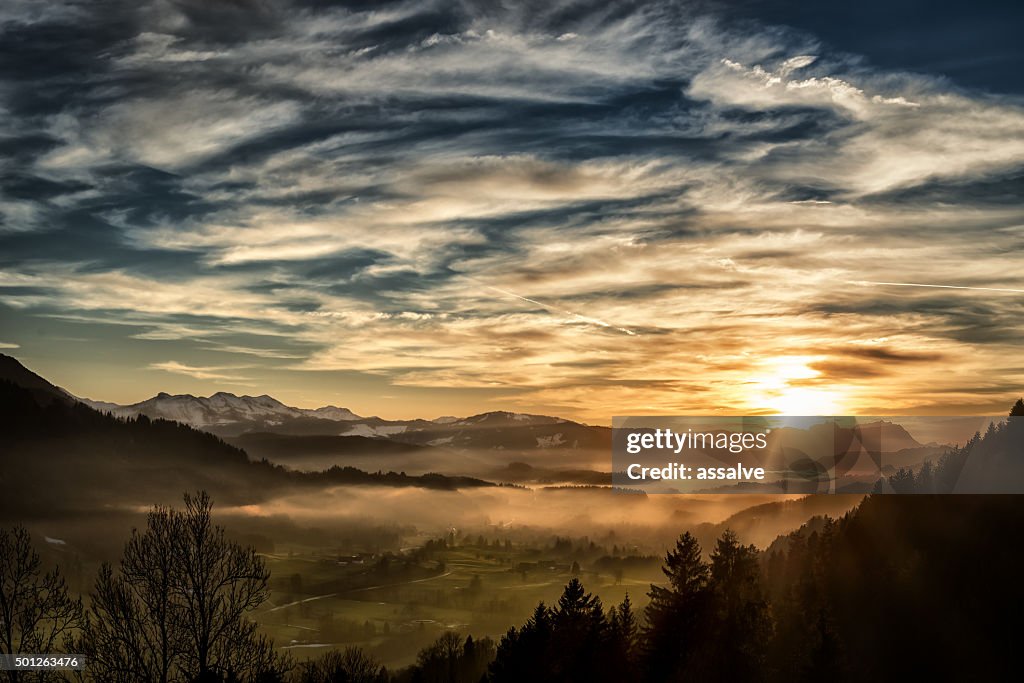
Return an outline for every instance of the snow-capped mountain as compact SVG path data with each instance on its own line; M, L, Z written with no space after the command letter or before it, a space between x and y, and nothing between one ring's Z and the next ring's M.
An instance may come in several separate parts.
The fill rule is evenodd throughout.
M495 411L464 418L439 418L433 421L437 424L443 424L453 427L463 427L467 428L480 427L484 428L505 427L534 426L559 424L568 422L562 418L504 411Z
M310 410L302 410L307 416L337 421L355 421L363 419L347 408L342 408L332 405Z
M268 395L254 396L239 396L225 392L219 392L207 397L199 397L188 394L172 395L161 392L156 396L136 404L124 405L81 399L83 403L103 412L109 412L119 417L134 417L141 414L154 419L166 419L185 423L203 429L236 427L246 431L258 428L269 428L297 420L312 420L338 423L364 419L347 409L331 406L314 409L304 409L288 406Z
M345 408L330 406L313 409L290 407L270 396L239 396L223 391L207 397L161 393L143 402L127 405L82 399L84 403L98 410L126 418L144 415L150 418L178 421L231 439L246 434L270 433L301 438L312 435L383 439L419 446L430 446L461 450L482 449L513 450L603 448L611 442L608 428L592 427L555 417L503 411L490 412L466 417L443 417L433 420L406 420L390 421L375 417L362 417Z

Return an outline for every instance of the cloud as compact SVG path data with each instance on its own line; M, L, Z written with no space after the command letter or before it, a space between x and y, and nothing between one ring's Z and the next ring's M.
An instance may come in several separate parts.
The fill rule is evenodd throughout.
M47 171L60 171L126 161L173 170L224 152L250 139L295 122L300 112L294 103L241 96L232 90L183 89L153 97L120 100L104 109L97 118L61 114L54 118L51 131L66 142L39 160L40 167Z
M886 70L792 29L727 19L710 5L667 3L515 5L403 2L323 6L283 1L267 3L128 2L105 13L85 5L15 3L4 8L13 68L1 76L4 198L0 205L0 302L23 315L108 332L158 369L209 381L239 381L225 354L246 356L246 375L314 386L317 378L348 371L390 386L387 395L488 395L495 405L606 421L611 414L768 410L786 403L786 391L832 391L843 408L925 409L936 404L989 405L994 391L1024 377L1011 358L1020 335L1024 212L1018 200L1024 157L1024 109L1015 97L966 89L938 76Z
M833 134L774 164L771 172L781 179L813 175L825 178L851 195L879 193L936 179L993 174L1018 168L1024 153L1024 109L1013 103L999 103L940 89L938 83L918 77L895 78L877 73L847 77L826 72L801 78L798 73L815 62L809 55L786 59L773 70L759 64L747 65L724 56L695 77L687 91L693 97L709 100L718 106L738 106L754 110L812 107L828 110L850 121Z
M223 374L225 370L237 369L238 366L197 367L188 365L171 360L149 364L149 368L166 372L183 375L202 380L222 380L236 383L247 378L229 374Z

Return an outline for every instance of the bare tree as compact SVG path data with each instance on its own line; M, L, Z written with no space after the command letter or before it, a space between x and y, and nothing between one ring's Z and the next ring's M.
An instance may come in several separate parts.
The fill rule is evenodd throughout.
M57 568L43 574L39 555L32 547L30 534L23 526L17 526L10 530L0 529L0 647L6 654L47 654L61 652L82 622L82 606L80 601L69 597L64 579ZM10 683L25 680L18 671L2 672ZM47 674L33 672L32 680L46 680Z
M194 678L209 678L209 672L236 673L247 666L246 658L250 657L256 628L255 623L243 619L245 613L256 608L270 596L267 585L270 575L260 557L252 550L226 540L223 527L213 525L211 518L212 503L207 493L201 492L195 496L185 495L186 510L181 518L180 539L183 547L178 555L174 589L182 604L186 638L183 664Z
M386 669L358 647L347 647L341 652L332 650L316 660L303 664L298 683L384 683L388 679Z
M83 653L91 655L90 674L95 681L119 683L136 679L165 683L273 680L283 669L283 660L274 653L272 642L256 633L256 624L245 616L267 599L269 573L256 552L227 540L223 528L211 522L212 502L207 494L186 495L184 511L156 507L149 513L145 532L134 531L124 551L118 576L106 566L99 575L83 640Z
M126 545L119 576L106 563L101 567L93 593L83 649L91 655L90 669L96 672L95 679L111 683L130 683L136 679L164 683L183 680L176 670L184 646L176 612L179 608L173 592L176 579L176 555L180 548L181 514L171 509L156 507L148 514L146 532L140 533L135 529Z

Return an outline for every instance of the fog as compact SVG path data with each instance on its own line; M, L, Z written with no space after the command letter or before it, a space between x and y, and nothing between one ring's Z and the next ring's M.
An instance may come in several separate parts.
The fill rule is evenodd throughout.
M240 529L257 529L276 520L286 520L295 527L320 530L335 538L355 527L389 529L406 544L417 538L440 537L452 532L512 538L548 535L600 538L612 537L641 551L660 553L681 531L736 522L736 530L743 540L763 546L817 514L841 515L860 501L860 496L696 495L685 496L628 494L595 487L491 488L444 491L411 488L363 487L344 486L327 489L313 495L306 492L287 495L256 505L221 508L219 513ZM746 517L740 514L756 506L757 512Z

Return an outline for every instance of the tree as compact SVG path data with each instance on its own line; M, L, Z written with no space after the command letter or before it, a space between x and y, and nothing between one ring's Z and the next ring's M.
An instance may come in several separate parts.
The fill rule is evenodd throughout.
M771 620L768 603L763 591L757 548L752 545L741 545L733 531L727 529L718 541L712 554L710 571L712 594L712 601L708 629L713 645L702 648L702 663L698 670L709 674L700 678L715 678L726 681L738 680L755 681L765 677L765 661L768 643L772 633Z
M180 517L183 546L176 556L177 566L173 588L182 602L186 639L183 661L186 669L196 677L208 677L211 671L236 672L248 666L247 659L262 649L255 634L256 624L243 618L246 613L256 608L270 596L267 584L270 575L260 557L252 550L226 540L224 528L212 524L211 515L212 503L208 494L202 492L195 496L185 495L185 513Z
M617 680L632 680L636 678L635 655L638 632L638 624L627 592L621 604L611 608L608 615L608 620L610 639L609 656L610 662L609 671L614 673Z
M896 473L889 477L889 483L895 493L904 494L909 494L914 492L914 475L911 469L901 467Z
M451 631L447 631L431 645L421 651L418 656L417 661L419 671L417 680L427 683L458 683L458 674L461 657L463 653L464 646L462 637L458 633Z
M625 648L627 661L631 661L635 650L639 629L639 625L632 608L632 604L627 591L622 602L615 611L615 616L617 620L618 634Z
M551 610L541 601L527 621L519 630L512 626L497 646L496 656L489 669L489 680L493 683L516 683L529 680L541 683L554 680L547 664L547 658L552 648L551 641L553 632L552 615Z
M552 650L548 665L558 681L603 681L610 672L609 667L611 656L609 627L600 598L586 591L579 579L573 578L567 584L552 613L553 629Z
M477 683L485 677L488 667L495 657L496 649L494 641L488 637L476 640L467 635L459 667L459 680L468 683Z
M0 649L7 654L44 654L65 650L65 644L82 622L82 606L80 601L69 597L64 579L57 568L43 574L39 555L32 547L30 534L23 526L17 526L10 530L0 529ZM5 680L12 682L23 680L21 672L6 670L3 674ZM34 675L33 680L46 679L44 674Z
M447 631L437 640L418 654L416 666L405 672L406 679L400 676L397 680L410 680L416 683L479 683L486 674L488 667L495 657L495 643L489 638L474 640L471 635L463 639L457 632Z
M1024 417L1024 398L1019 398L1012 407L1009 413L1009 417Z
M549 609L540 602L530 620L519 630L512 628L499 643L495 660L490 669L490 679L493 683L516 682L522 681L571 683L575 681L594 683L625 680L614 667L614 654L612 646L612 633L600 599L586 591L579 579L573 578L568 582L555 608Z
M668 580L667 586L652 585L649 593L650 601L645 610L646 625L643 631L642 659L645 678L652 681L673 681L682 677L690 659L700 649L701 623L705 616L708 594L709 568L702 560L700 546L693 535L687 532L679 537L674 548L667 553L662 570Z
M101 567L92 597L90 613L81 638L81 651L91 657L89 673L96 681L205 681L269 680L280 676L286 664L273 652L271 641L256 633L256 624L245 617L267 598L269 573L255 551L227 540L223 528L212 523L212 502L206 493L184 496L185 510L156 507L148 514L145 532L134 530L126 546L117 575L108 564Z
M332 650L316 660L303 664L299 678L299 683L387 683L387 673L385 668L358 647L348 647L342 652Z
M171 619L171 597L169 592L163 595L167 605L166 611L151 605L146 595L150 591L150 586L133 586L121 576L116 576L108 563L100 567L91 600L91 606L78 650L89 657L88 677L106 683L130 683L137 680L153 681L162 683L181 680L175 669L175 661L179 654L181 638Z

